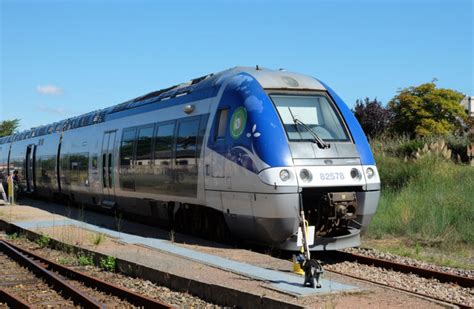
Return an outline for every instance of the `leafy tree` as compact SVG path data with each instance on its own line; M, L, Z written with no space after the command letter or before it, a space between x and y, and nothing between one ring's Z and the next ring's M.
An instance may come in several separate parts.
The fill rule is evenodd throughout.
M467 120L467 115L460 103L464 95L461 93L450 89L436 88L435 80L430 83L426 83L415 87L410 87L400 90L398 93L388 104L389 108L393 114L392 127L396 133L408 135L412 137L417 136L422 136L445 135L460 130L463 122Z
M382 106L381 102L376 99L371 100L367 96L363 101L359 99L356 102L353 112L355 116L361 125L365 133L370 137L374 137L380 134L386 130L390 123L390 111L386 108Z
M5 120L0 122L0 137L7 136L12 134L18 129L19 125L19 119L14 119L12 120Z

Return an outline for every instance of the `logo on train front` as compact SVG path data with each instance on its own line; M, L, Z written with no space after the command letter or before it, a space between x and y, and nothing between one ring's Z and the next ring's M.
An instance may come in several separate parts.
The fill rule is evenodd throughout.
M231 119L230 127L230 131L232 138L237 139L241 136L245 128L247 119L247 112L245 108L243 107L238 107L234 112Z

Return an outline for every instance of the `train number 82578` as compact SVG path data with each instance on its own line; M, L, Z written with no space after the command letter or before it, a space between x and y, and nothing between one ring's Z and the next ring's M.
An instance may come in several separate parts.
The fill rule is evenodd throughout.
M339 172L334 172L330 173L320 173L320 179L324 181L339 180L344 180L344 174Z

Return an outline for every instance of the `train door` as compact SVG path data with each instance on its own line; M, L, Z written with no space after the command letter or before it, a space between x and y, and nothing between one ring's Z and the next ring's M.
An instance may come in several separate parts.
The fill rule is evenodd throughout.
M27 192L31 193L35 191L36 187L35 176L35 163L36 145L30 145L27 147L25 164L26 176Z
M217 111L216 116L216 127L215 132L210 132L209 140L214 150L209 151L206 155L205 178L205 185L206 189L215 190L225 190L231 188L231 182L230 173L226 169L226 158L222 153L228 153L228 142L226 138L229 114L230 109L227 107Z
M116 131L109 131L104 133L101 153L102 171L101 175L102 183L103 194L102 205L107 208L111 208L115 206L115 192L114 179L115 181L114 169L115 147Z

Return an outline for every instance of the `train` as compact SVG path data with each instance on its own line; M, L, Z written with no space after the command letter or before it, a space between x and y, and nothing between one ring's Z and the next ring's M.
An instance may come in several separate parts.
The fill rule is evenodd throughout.
M285 250L299 250L298 235L303 215L311 229L312 244L310 250L336 250L360 245L360 235L365 231L377 209L380 193L380 179L367 138L350 109L329 86L314 77L294 72L257 67L238 67L193 79L188 82L146 94L110 107L0 138L0 180L5 183L8 176L17 170L22 194L47 198L65 198L74 203L106 211L116 211L153 222L173 225L179 230L214 236L218 239L232 238Z

